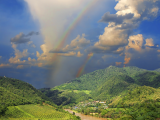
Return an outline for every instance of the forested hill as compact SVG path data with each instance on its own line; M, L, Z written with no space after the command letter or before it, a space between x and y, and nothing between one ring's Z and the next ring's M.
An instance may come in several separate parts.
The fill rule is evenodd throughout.
M65 120L70 119L75 120L79 120L80 118L67 112L66 112L60 107L53 103L53 101L42 93L42 92L38 90L28 83L24 82L20 80L14 79L12 78L0 77L0 120L13 119L20 119L18 120L25 119L32 119L36 120L43 119L53 119L60 120L64 119Z
M53 105L54 106L56 106L53 102L40 91L38 90L28 83L24 82L20 80L14 79L12 78L0 77L0 108L0 112L2 112L9 106L21 105L28 104L38 103L47 102Z
M51 89L41 89L42 93L43 92L57 104L59 105L72 104L77 103L81 101L90 99L97 100L104 100L110 103L114 97L121 95L125 95L128 91L134 89L139 86L144 86L144 85L156 88L160 87L160 72L157 71L159 70L151 71L132 66L128 67L120 68L114 66L110 66L105 69L96 70L96 71L89 73L85 74L78 78L76 78L63 84L59 86L57 86Z
M153 71L149 71L144 69L141 69L137 67L132 66L130 67L119 68L114 66L109 66L108 68L104 69L97 70L93 72L85 74L80 77L67 82L68 83L63 84L59 86L54 87L53 89L61 89L66 90L64 89L82 90L95 90L95 89L100 87L103 84L110 79L114 78L116 75L118 78L122 78L125 81L129 83L135 83L135 84L143 86L144 85L148 85L155 88L160 86L160 72L157 70Z

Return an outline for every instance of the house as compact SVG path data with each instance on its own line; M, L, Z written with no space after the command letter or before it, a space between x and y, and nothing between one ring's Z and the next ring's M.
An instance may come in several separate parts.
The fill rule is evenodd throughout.
M104 102L100 102L98 103L105 104L105 102Z

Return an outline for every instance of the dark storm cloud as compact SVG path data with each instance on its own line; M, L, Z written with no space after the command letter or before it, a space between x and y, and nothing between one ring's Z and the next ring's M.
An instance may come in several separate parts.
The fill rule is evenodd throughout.
M39 32L35 32L33 31L31 32L30 32L26 35L22 33L22 32L17 35L14 37L10 39L10 42L17 44L19 44L26 43L30 41L30 38L28 37L35 35L39 35Z
M129 19L133 18L134 14L130 13L123 16L121 15L114 14L110 14L110 12L108 12L103 15L101 20L98 21L101 22L105 22L106 23L111 22L115 22L117 24L122 24L125 19Z
M39 35L39 32L36 32L33 31L29 32L26 36L26 37L34 35Z
M90 52L97 53L111 53L113 51L117 50L118 46L114 46L110 47L110 46L105 47L101 46L100 47L98 46L92 46L87 49L86 50L89 54Z

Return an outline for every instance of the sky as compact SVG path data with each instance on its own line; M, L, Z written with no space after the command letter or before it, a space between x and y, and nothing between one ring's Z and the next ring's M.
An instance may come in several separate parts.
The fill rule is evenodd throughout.
M37 88L52 87L59 85L87 73L100 69L104 69L111 65L119 67L135 66L143 69L154 70L160 68L160 46L159 48L160 40L160 0L0 0L0 76L4 76L21 80L27 82Z

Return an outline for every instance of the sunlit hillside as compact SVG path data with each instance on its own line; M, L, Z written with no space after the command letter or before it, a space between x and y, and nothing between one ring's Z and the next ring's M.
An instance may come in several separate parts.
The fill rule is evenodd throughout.
M46 96L41 92L35 88L31 85L27 83L20 80L14 79L12 78L0 77L0 119L2 120L13 119L17 120L28 119L38 120L36 119L42 120L40 119L60 120L68 120L66 119L78 120L79 118L69 113L64 111L63 109L59 107L54 103L53 103L51 99Z

